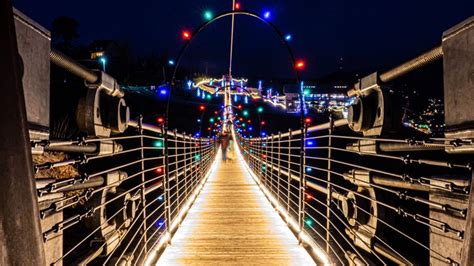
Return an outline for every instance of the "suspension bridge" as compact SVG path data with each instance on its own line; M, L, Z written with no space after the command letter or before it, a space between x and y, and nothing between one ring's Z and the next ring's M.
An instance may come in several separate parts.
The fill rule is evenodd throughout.
M132 117L120 85L104 71L89 69L62 53L50 48L49 32L5 1L1 1L0 12L2 34L0 72L9 73L0 82L5 94L0 100L6 111L0 113L3 126L0 130L2 153L1 157L0 252L2 265L82 265L89 264L120 265L175 265L243 264L307 265L318 264L351 265L397 264L412 265L472 265L474 257L472 162L474 117L470 109L474 94L472 79L474 56L474 21L472 17L444 32L439 46L389 70L364 77L346 93L355 98L346 118L330 113L326 122L312 125L305 118L303 93L299 94L301 127L254 137L244 133L237 118L241 111L234 108L233 95L253 95L242 85L233 87L232 70L233 34L231 40L229 72L219 81L220 87L207 92L223 95L222 124L221 133L230 134L232 160L223 161L221 140L214 136L191 135L168 128L169 113L161 124L146 123L143 116ZM443 58L443 67L446 132L440 137L421 136L402 129L398 107L392 104L392 95L386 85L400 76ZM78 102L76 120L78 129L88 134L78 138L52 139L46 113L49 109L49 85L50 62L84 80L84 94ZM187 36L186 48L193 37L213 21L231 16L233 33L234 16L243 15L256 18L276 29L283 42L287 39L270 23L255 13L240 11L234 1L231 11L217 16ZM296 84L300 84L298 70L305 63L295 61L290 49L290 57L296 68ZM178 89L174 75L171 84ZM183 51L176 61L178 67Z

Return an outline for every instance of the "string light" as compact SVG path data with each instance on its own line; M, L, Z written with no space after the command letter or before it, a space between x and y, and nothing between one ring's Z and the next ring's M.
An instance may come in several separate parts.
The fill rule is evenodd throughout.
M302 60L298 60L295 65L296 69L301 70L303 70L305 67L305 62Z
M190 40L191 38L191 33L188 31L184 30L183 32L182 30L182 36L183 40Z
M212 19L213 17L213 15L211 11L210 10L206 10L208 11L205 11L203 15L204 19L208 21Z

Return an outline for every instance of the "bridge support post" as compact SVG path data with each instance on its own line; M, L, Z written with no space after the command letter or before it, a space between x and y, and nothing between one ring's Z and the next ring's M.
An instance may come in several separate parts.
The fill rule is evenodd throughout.
M443 72L445 115L446 130L445 135L447 139L474 139L474 114L472 110L474 98L474 15L467 19L443 33L442 49L443 53ZM473 265L474 261L474 188L473 181L474 177L471 173L470 182L471 183L470 194L466 203L468 211L464 227L465 229L464 239L460 245L446 238L442 240L445 246L449 246L446 250L452 259L456 261L460 261L462 265ZM446 152L450 153L467 154L474 154L474 144L446 148ZM439 236L431 235L434 238Z
M2 124L0 128L0 145L1 149L0 162L1 177L0 182L0 222L1 226L0 233L0 264L7 265L44 265L46 261L41 234L37 196L34 182L33 165L28 133L27 118L22 80L21 68L11 2L8 0L0 1L0 57L0 73L6 73L0 80L0 86L2 93L0 104L4 108L0 114L0 120Z

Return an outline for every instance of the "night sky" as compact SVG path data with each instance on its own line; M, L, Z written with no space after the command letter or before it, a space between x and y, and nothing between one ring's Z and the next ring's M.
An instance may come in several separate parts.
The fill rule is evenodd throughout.
M372 71L385 69L428 49L440 43L442 32L457 23L474 14L474 0L453 0L447 1L427 0L369 1L339 0L324 1L310 0L276 0L270 1L240 0L242 10L249 10L260 13L264 10L271 10L273 23L277 25L283 33L291 33L293 37L291 45L297 58L304 58L307 62L307 67L303 74L304 78L316 78L336 71L341 68L345 71L366 74ZM75 1L53 0L42 1L28 0L13 0L15 7L49 29L54 18L63 15L75 18L79 23L80 44L87 44L96 39L111 39L129 43L137 55L168 53L172 59L176 56L182 43L180 33L183 28L191 30L204 22L202 14L204 10L211 10L215 14L230 10L232 0L197 0L189 1L181 0L165 1L119 0L109 1L87 0ZM236 20L236 35L234 61L234 76L247 75L265 78L291 77L292 72L286 51L273 32L266 26L252 18L239 16ZM192 65L196 71L204 72L206 67L210 74L221 74L227 70L230 18L216 22L205 30L192 44L185 57L184 64Z

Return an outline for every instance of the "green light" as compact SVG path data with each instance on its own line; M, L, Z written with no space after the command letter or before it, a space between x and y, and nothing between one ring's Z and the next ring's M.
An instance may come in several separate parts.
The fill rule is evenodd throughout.
M197 162L200 158L200 155L198 154L197 153L194 157Z
M304 89L303 94L306 96L310 94L312 92L308 89Z
M313 225L313 221L310 219L306 219L305 222L306 225L311 226Z
M214 123L215 119L214 121L214 118L210 118L209 121L210 123Z
M206 97L207 100L211 100L212 98L213 97L209 94L207 94Z
M219 120L221 120L221 117L219 116L216 118Z
M211 20L213 17L213 15L211 11L208 10L204 12L203 16L205 20Z
M258 107L257 110L258 113L262 113L264 109L262 108L264 107Z
M246 123L242 123L242 127L246 127Z
M155 147L162 148L163 146L163 142L161 141L156 141L154 144Z
M250 113L246 110L243 111L243 116L247 117L249 114Z
M266 170L266 166L264 164L262 167L263 172L264 171Z

